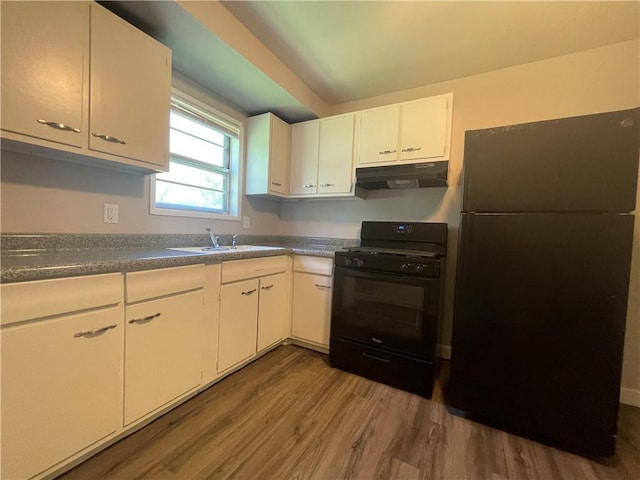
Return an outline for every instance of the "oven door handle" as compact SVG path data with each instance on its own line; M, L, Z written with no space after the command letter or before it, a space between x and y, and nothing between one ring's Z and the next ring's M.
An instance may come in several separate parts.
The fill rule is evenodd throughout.
M391 360L389 358L379 357L380 356L370 354L366 352L362 352L362 355L367 358L379 361L385 363L390 363Z

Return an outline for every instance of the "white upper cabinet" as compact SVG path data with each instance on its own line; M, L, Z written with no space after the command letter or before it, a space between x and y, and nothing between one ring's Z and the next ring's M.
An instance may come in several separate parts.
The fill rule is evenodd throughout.
M291 126L291 162L290 195L303 195L316 194L318 190L318 159L320 135L320 121L314 120L314 121L299 123Z
M0 3L2 22L1 56L2 84L2 148L27 151L62 159L79 160L146 172L167 171L171 75L171 51L167 48L96 3L80 1L76 2L4 2Z
M360 128L358 166L362 167L393 164L399 161L407 163L435 160L445 160L449 159L453 94L447 94L360 112Z
M359 164L364 164L396 161L398 158L398 137L400 121L400 108L396 106L365 111L360 114L359 159Z
M290 195L304 197L340 196L353 194L352 186L353 182L353 161L355 114L349 114L292 125Z
M318 193L323 195L334 194L348 194L352 192L353 178L353 157L355 114L340 116L320 120L320 135L318 165Z
M102 8L92 8L91 20L90 113L90 126L89 149L124 157L164 167L168 163L169 121L171 86L171 59L168 49L162 47L153 39Z
M448 138L451 120L449 105L453 95L442 95L437 97L427 98L419 101L407 103L402 106L402 114L400 144L400 160L431 159L437 158L442 159L448 158L448 149L449 145Z
M247 119L246 138L247 145L246 160L247 169L245 195L266 195L280 197L286 197L288 193L289 173L290 144L291 134L289 125L271 113L267 113Z
M2 102L1 117L1 130L80 148L86 144L84 93L86 74L84 60L87 56L89 41L89 5L81 2L1 2L1 70L2 74L1 91Z

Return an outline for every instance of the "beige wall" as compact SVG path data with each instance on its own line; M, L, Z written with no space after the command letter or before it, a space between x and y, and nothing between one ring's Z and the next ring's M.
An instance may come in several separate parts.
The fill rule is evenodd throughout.
M210 226L223 233L255 233L358 238L361 220L446 221L450 227L445 316L440 343L446 346L450 342L457 236L460 208L460 178L465 130L636 107L640 105L639 70L640 47L637 40L565 56L333 107L334 114L449 92L454 92L454 106L449 188L378 192L372 193L367 199L285 202L243 198L241 214L251 216L251 230L242 230L240 222L220 221L154 216L149 215L148 182L142 177L79 165L6 152L2 153L1 215L3 232L142 233L198 233ZM633 267L622 384L628 397L640 404L640 252L640 226L636 220ZM198 88L183 81L180 87L193 96L210 101L227 113L239 119L242 115L217 100L203 95ZM120 204L120 223L115 225L102 223L102 206L105 202Z
M450 241L448 247L444 323L440 338L440 344L450 345L457 238L461 197L460 184L465 130L631 108L640 106L640 46L637 40L573 54L392 94L334 107L331 113L336 114L450 92L454 93L453 121L449 188L375 192L367 200L321 201L283 204L281 211L281 230L284 234L341 236L357 238L361 220L445 221L449 224ZM623 376L626 395L640 406L640 220L636 218L633 271L631 279Z

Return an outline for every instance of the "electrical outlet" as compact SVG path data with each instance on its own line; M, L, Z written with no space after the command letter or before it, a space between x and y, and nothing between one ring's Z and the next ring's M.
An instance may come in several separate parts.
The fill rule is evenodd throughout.
M116 204L104 204L104 223L118 223L119 206Z
M245 229L249 229L250 227L250 217L248 216L243 216L243 228Z

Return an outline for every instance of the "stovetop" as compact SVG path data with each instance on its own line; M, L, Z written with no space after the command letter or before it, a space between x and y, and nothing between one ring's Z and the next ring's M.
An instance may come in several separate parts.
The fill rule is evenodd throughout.
M446 252L447 232L447 227L446 223L391 222L363 221L361 231L361 246L337 252L335 256L335 266L347 269L356 269L362 272L380 272L425 277L439 277L442 271Z

